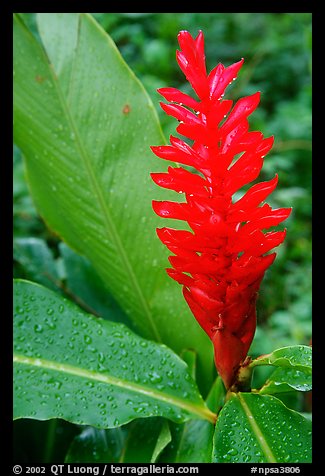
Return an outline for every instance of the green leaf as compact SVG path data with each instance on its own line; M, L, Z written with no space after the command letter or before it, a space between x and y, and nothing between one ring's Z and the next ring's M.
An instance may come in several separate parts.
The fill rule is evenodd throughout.
M152 462L155 457L157 457L164 446L164 437L158 442L163 428L166 422L161 418L151 418L147 419L139 419L128 425L128 435L122 452L120 456L119 462L128 463L145 463Z
M161 429L152 455L150 463L151 462L152 463L156 462L158 458L167 445L170 443L171 439L171 434L168 422L166 421L167 420L163 421Z
M182 424L170 424L172 436L172 441L163 454L162 461L166 462L185 463L210 463L212 455L212 448L214 429L214 425L205 421L194 419ZM221 378L218 376L210 391L206 401L207 405L213 412L218 413L223 404L225 390Z
M140 83L125 63L112 40L90 15L71 13L42 13L37 16L43 47L36 40L16 15L14 23L14 137L25 158L28 182L37 209L50 228L72 248L89 259L114 297L130 318L141 335L164 343L179 353L184 348L191 348L197 351L201 368L205 370L204 381L211 383L213 354L211 343L191 314L182 296L180 286L168 277L164 269L168 265L167 252L156 236L155 229L161 225L161 219L154 214L151 205L152 199L169 199L169 192L156 186L150 178L150 172L162 171L162 163L152 153L149 146L165 143L156 113L149 97Z
M264 365L270 365L285 368L293 368L299 370L308 374L311 374L312 368L312 350L311 346L299 345L294 345L280 348L268 354L261 356L254 360L249 364L252 368L257 366Z
M280 463L296 463L311 462L311 422L295 411L288 409L277 397L247 393L237 393L232 395L220 412L217 421L214 438L213 462Z
M302 371L285 367L286 368L280 367L274 371L264 385L259 391L260 394L273 394L291 391L294 390L307 392L312 390L312 374Z
M17 280L14 289L14 351L15 389L14 418L28 417L43 420L53 418L62 418L71 422L105 428L116 427L139 417L160 416L176 421L185 421L191 418L201 418L213 421L215 415L206 407L190 374L185 363L167 347L139 337L122 324L112 323L85 313L68 300L41 286L30 282Z

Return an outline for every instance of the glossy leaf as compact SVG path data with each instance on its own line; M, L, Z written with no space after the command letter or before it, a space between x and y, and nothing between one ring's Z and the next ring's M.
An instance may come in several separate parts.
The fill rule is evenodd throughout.
M273 396L248 393L238 393L231 396L219 414L216 425L214 438L213 461L234 463L238 462L261 463L296 463L311 462L311 422L296 411L288 409L280 400Z
M125 63L112 40L90 15L73 13L41 13L37 15L42 46L25 27L19 17L14 18L14 138L24 155L30 189L37 208L49 227L77 252L86 256L97 271L116 300L132 321L136 329L142 336L164 342L179 353L184 347L197 350L201 369L205 370L204 379L209 385L212 377L212 350L204 333L193 319L181 296L177 285L170 281L164 270L167 254L156 238L155 231L159 221L151 209L152 196L157 196L157 188L150 179L149 172L159 167L148 145L164 141L154 108L143 87Z
M311 373L306 372L299 370L288 368L282 368L280 367L275 370L268 379L263 387L259 391L260 394L275 394L294 390L307 392L312 390L312 377Z
M40 285L18 280L15 284L14 349L14 395L14 418L28 417L43 420L54 418L62 418L73 423L91 425L100 428L112 428L126 423L140 417L161 416L176 421L184 421L191 418L201 418L213 421L215 416L205 405L192 378L188 372L186 364L167 347L139 337L122 324L112 323L85 313L72 303Z
M263 355L254 360L250 363L250 367L254 367L262 365L270 365L285 368L293 368L300 371L310 374L312 369L312 350L311 346L299 345L295 345L293 346L289 346L277 349L269 354Z
M171 439L171 434L168 422L165 419L162 424L160 432L152 455L151 460L152 463L156 462L162 452L166 446L170 443Z

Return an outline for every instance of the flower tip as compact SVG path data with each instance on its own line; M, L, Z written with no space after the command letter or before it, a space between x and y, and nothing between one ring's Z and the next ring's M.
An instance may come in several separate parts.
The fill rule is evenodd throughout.
M189 41L190 39L193 40L193 38L189 31L185 30L180 30L177 36L178 42L182 50L182 46L183 42Z
M161 95L164 97L165 97L165 93L171 88L162 87L161 88L157 88L157 90L156 91Z
M185 30L180 30L177 36L180 37L187 36L191 34L187 31L189 30L187 30L183 29Z
M164 232L164 227L160 228L156 228L156 232L157 236L161 239L162 236Z
M155 146L151 145L149 146L152 152L156 155L156 151L160 149L159 148L162 146Z

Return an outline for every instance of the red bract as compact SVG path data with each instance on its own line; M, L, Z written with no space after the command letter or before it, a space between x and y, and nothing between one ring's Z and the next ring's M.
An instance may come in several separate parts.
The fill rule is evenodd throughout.
M248 116L257 108L260 98L260 92L240 99L233 105L231 100L223 100L225 89L236 77L244 59L227 67L219 63L208 75L205 67L204 39L201 31L195 40L188 31L181 31L178 36L180 48L176 55L178 64L197 95L196 99L174 88L160 88L159 92L170 104L160 103L163 110L180 121L176 131L191 140L191 145L174 136L170 136L170 145L152 146L152 150L158 157L196 169L197 173L187 170L183 167L168 167L168 172L150 174L157 185L184 194L186 201L182 203L167 201L153 201L153 209L159 216L186 221L193 232L164 227L156 230L160 239L174 255L168 258L173 268L167 269L168 275L182 285L184 297L198 322L213 342L216 367L227 389L233 384L239 366L244 361L254 336L256 325L256 300L261 281L266 270L275 259L276 253L266 254L284 240L285 231L263 231L279 224L289 216L291 208L272 209L268 204L261 204L277 185L277 175L270 181L257 183L245 192L240 199L233 201L233 194L259 176L264 157L272 147L273 137L265 138L261 132L249 131Z

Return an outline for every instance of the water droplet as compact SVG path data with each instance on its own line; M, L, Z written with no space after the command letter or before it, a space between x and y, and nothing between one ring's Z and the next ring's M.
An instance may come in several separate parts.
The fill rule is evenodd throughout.
M113 337L117 338L121 338L124 336L119 332L115 332L111 335L113 335Z
M43 332L43 328L40 324L36 324L34 327L34 331L37 333L41 333Z
M159 383L162 381L162 376L155 372L151 372L153 373L149 374L149 378L150 382L154 384Z

